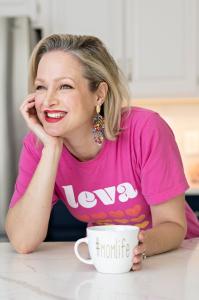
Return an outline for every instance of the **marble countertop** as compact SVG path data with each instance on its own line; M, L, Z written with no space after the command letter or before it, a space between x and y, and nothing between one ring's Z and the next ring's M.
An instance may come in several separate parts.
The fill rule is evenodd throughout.
M42 300L46 299L105 300L199 300L199 239L185 240L180 249L167 253L151 257L144 261L143 268L141 271L114 275L97 273L92 265L86 265L80 262L75 256L73 250L74 243L70 242L42 243L36 252L29 254L18 254L14 251L9 243L0 243L0 300ZM88 253L85 245L81 245L81 253L86 257Z

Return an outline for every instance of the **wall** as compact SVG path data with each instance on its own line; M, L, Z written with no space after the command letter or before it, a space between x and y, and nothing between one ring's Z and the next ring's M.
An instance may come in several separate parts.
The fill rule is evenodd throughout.
M189 99L185 100L181 99L172 99L170 100L166 99L152 100L148 99L136 100L136 99L131 101L131 104L151 109L158 112L167 122L173 130L177 141L182 158L186 175L191 188L193 193L195 192L199 192L199 99Z

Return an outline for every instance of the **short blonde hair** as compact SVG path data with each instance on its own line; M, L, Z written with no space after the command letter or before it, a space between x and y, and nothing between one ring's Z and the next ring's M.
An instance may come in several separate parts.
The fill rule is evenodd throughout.
M34 92L34 83L36 76L39 62L44 54L51 51L60 50L71 54L77 58L83 67L83 76L88 80L90 91L95 92L101 82L106 82L108 86L107 96L102 106L102 113L105 119L105 137L110 140L114 140L121 130L120 126L121 120L122 106L129 103L129 93L126 81L120 69L113 58L107 50L103 43L98 38L93 36L64 34L53 34L42 39L35 47L30 58L29 81L29 92Z

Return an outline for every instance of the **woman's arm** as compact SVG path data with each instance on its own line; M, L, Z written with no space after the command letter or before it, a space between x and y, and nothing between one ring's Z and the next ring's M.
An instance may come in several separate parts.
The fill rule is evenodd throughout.
M186 234L187 228L185 213L185 204L184 195L180 195L180 196L163 203L156 205L151 206L151 210L153 227L148 230L140 232L139 238L140 244L135 248L134 253L135 255L133 263L133 269L138 270L141 268L142 256L143 251L148 256L158 254L172 250L178 248L182 242Z
M53 147L43 147L42 156L33 176L25 193L23 196L14 207L9 209L6 220L6 231L10 241L18 253L29 253L36 249L39 244L44 240L46 236L51 209L53 193L58 163L59 162L61 149L60 147L55 146Z
M36 249L39 244L44 240L46 236L51 209L54 188L57 169L63 145L63 139L59 137L54 137L47 134L38 118L38 117L35 105L35 93L33 93L28 95L26 99L23 102L20 108L21 113L30 129L40 141L43 145L42 155L33 175L26 190L21 199L20 198L14 207L10 208L7 215L5 228L10 241L18 252L23 253L29 253ZM31 168L25 158L23 164L26 169Z
M144 237L146 248L146 255L149 256L178 248L183 240L186 234L187 228L185 213L185 205L184 194L179 196L162 204L151 206L152 221L153 227L152 229L148 230L144 233L145 239Z

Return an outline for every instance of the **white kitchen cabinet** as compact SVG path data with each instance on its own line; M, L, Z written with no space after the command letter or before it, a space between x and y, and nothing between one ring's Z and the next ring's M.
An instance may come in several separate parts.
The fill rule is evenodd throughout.
M49 33L57 32L79 34L90 34L95 35L103 40L124 71L129 81L133 97L192 97L197 96L197 92L198 88L197 83L197 24L196 20L197 14L197 0L102 0L99 2L96 0L86 0L82 1L76 0L51 0L51 20Z
M50 0L51 5L49 33L59 32L64 33L96 35L103 40L127 76L133 97L141 98L154 97L193 97L198 95L197 74L197 15L199 15L197 8L197 0L101 0L100 2L96 0Z
M97 36L101 38L123 70L128 79L131 91L134 98L195 97L199 95L198 79L199 75L199 37L197 37L197 25L199 28L199 1L195 0L83 0L29 0L25 1L21 0L0 0L0 15L27 14L32 20L33 26L37 28L41 28L44 35L55 33L88 34Z
M42 31L43 35L47 35L49 31L51 20L51 0L0 0L0 17L29 17L31 23L31 27L34 28L43 30Z
M196 5L196 0L124 0L126 16L126 39L125 48L126 72L134 97L165 97L172 96L176 97L197 96L197 59L199 53L196 53L197 35L196 18L197 14Z
M124 45L124 38L123 33L124 29L123 24L123 0L85 0L81 1L77 0L51 0L51 20L48 34L49 33L62 33L79 34L94 35L98 37L103 41L114 57L121 65L124 57L123 49Z
M35 21L37 17L37 9L36 4L38 3L34 0L0 0L0 16L11 17L28 16L33 20Z

